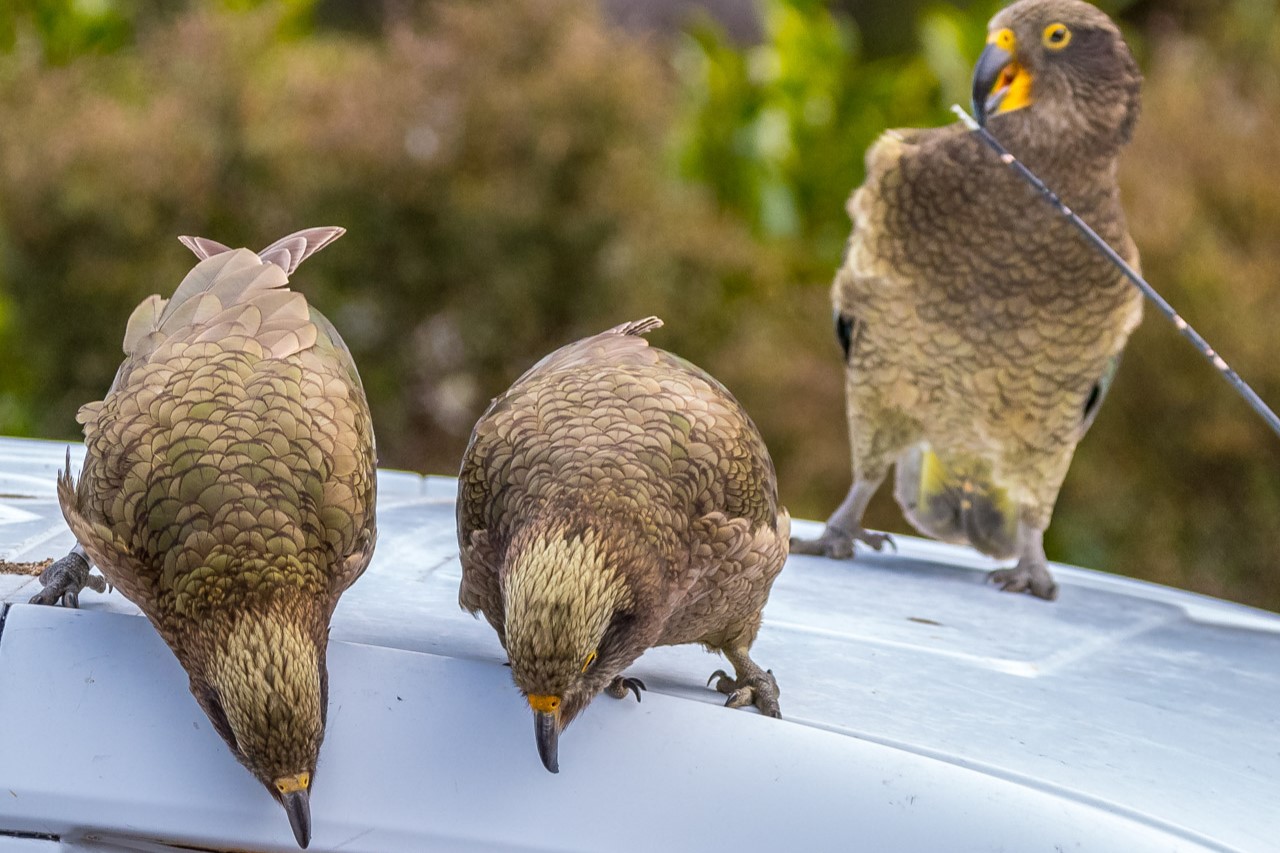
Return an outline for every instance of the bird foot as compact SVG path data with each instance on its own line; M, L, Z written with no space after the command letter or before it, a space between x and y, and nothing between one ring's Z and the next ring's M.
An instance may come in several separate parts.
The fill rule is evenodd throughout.
M1032 561L1021 561L1013 567L989 572L987 580L999 584L1004 592L1028 592L1037 597L1051 601L1057 599L1058 587L1044 563Z
M103 577L91 574L91 565L79 552L73 551L46 568L39 576L43 589L29 600L31 604L46 605L51 606L59 604L72 608L78 608L79 602L78 595L86 586L100 593L105 593L109 587Z
M781 717L778 701L780 690L771 670L761 671L761 676L732 678L724 670L716 670L708 680L708 687L714 680L716 690L728 697L725 703L726 707L739 708L754 704L763 715L776 718Z
M615 699L625 699L630 689L634 694L637 702L641 702L641 691L647 690L644 682L637 678L618 676L604 690Z
M790 553L828 557L834 559L849 559L855 555L854 541L861 541L875 551L879 552L887 545L896 552L897 548L892 536L886 533L869 531L859 527L854 533L828 525L817 539L803 539L795 537L790 538Z

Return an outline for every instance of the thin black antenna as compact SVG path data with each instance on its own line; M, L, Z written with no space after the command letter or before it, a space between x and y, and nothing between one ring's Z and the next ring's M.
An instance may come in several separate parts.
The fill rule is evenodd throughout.
M960 120L998 155L1002 163L1010 167L1028 183L1113 264L1172 322L1178 331L1194 345L1249 404L1276 434L1280 436L1280 419L1259 396L1225 361L1194 328L1189 325L1157 291L1140 275L1100 236L1062 201L1037 175L1005 149L997 139L962 107L957 104L950 107Z

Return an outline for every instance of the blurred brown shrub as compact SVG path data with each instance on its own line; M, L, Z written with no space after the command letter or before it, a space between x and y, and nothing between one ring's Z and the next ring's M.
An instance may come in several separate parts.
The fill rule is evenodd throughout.
M544 352L573 338L652 312L670 321L659 341L701 361L741 330L740 312L780 279L768 252L692 190L670 179L664 158L673 90L660 61L640 44L603 26L588 4L558 0L434 4L426 21L402 21L380 40L329 34L281 41L268 14L190 14L141 32L139 48L48 69L34 57L11 57L0 79L0 343L7 366L0 380L0 432L72 437L76 407L103 394L118 362L125 318L141 297L174 288L193 260L173 238L187 232L256 248L302 225L341 224L351 229L344 240L303 267L296 282L338 324L356 355L372 400L383 464L452 473L475 417L491 397Z
M1229 14L1198 36L1155 25L1149 36L1143 114L1135 140L1121 165L1123 193L1146 276L1274 408L1280 408L1280 173L1280 27L1273 15L1244 36L1239 15ZM1104 569L1134 573L1152 580L1280 609L1280 442L1163 318L1152 310L1130 344L1114 388L1093 431L1082 444L1055 514L1054 534L1059 554Z

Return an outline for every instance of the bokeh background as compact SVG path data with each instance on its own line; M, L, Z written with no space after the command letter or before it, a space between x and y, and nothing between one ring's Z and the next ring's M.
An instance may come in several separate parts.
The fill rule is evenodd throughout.
M849 483L840 363L829 320L828 289L849 226L842 204L861 179L863 150L886 127L946 123L949 103L962 101L993 3L916 0L705 0L216 0L8 0L0 5L0 434L76 439L75 409L103 394L118 363L126 316L146 294L170 292L194 261L174 237L190 233L257 248L303 225L342 224L348 236L309 262L294 281L338 325L355 353L373 404L382 465L453 474L471 426L488 401L540 355L569 340L653 312L669 322L653 340L711 369L738 395L759 423L775 456L784 500L798 517L825 518ZM1270 402L1280 406L1280 26L1276 0L1117 0L1101 4L1121 21L1146 74L1144 119L1121 168L1125 200L1147 275ZM1148 311L1097 423L1078 451L1046 541L1050 557L1280 609L1280 442L1162 320ZM886 487L869 514L872 527L907 531Z

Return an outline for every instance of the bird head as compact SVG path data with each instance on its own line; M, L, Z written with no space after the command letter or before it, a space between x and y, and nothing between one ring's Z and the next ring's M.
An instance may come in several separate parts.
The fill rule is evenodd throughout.
M558 736L587 704L643 651L645 645L636 641L635 599L630 585L619 567L618 551L607 546L607 536L596 529L555 525L513 539L502 580L505 609L505 636L513 677L533 712L538 752L546 769L558 773Z
M209 635L197 660L186 660L193 694L238 760L261 782L286 811L299 847L308 847L311 830L309 794L324 733L327 699L327 678L323 643L305 621L278 609L248 612L229 624L214 624L201 630Z
M973 73L973 108L980 125L994 119L1015 133L1022 125L1033 125L1037 138L1052 140L1086 139L1102 143L1106 151L1127 143L1139 111L1140 72L1118 28L1104 12L1081 0L1020 0L998 13L990 22L986 47L980 57Z

